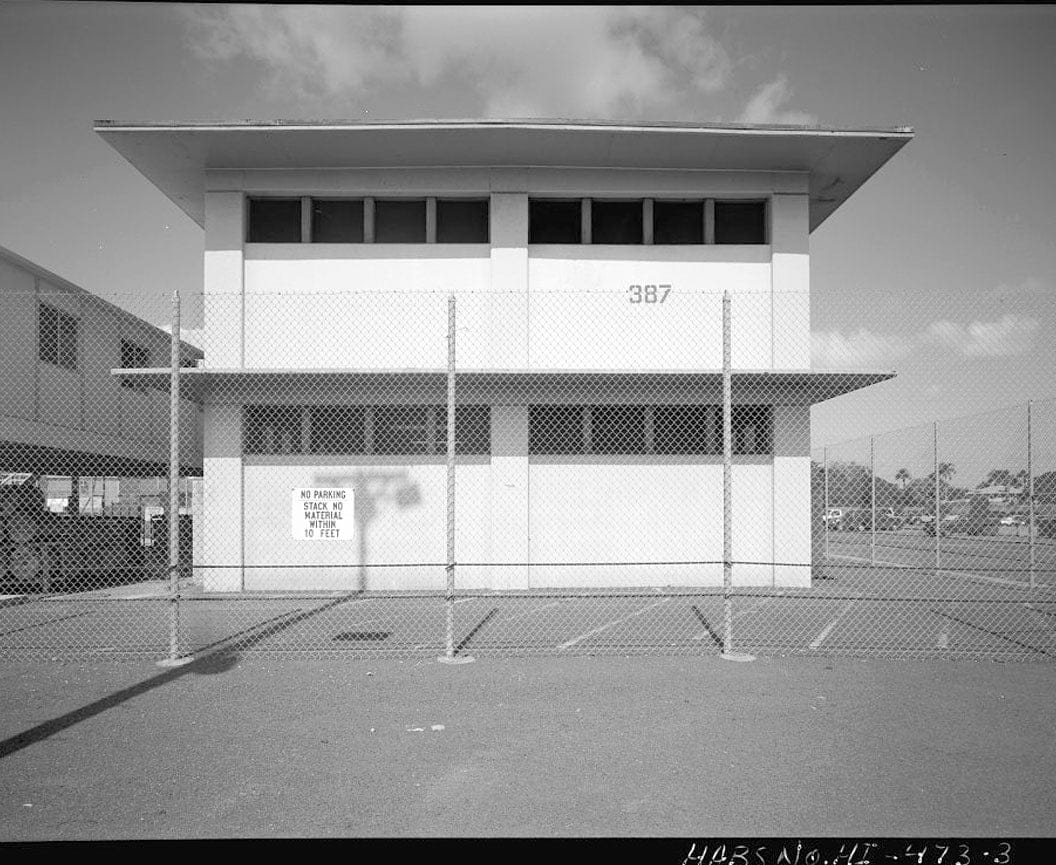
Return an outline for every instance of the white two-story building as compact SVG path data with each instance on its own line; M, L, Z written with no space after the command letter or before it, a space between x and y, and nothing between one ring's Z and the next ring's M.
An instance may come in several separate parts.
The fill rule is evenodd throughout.
M733 390L733 576L738 585L810 585L812 555L810 405L883 380L892 374L810 370L809 235L913 136L908 130L864 131L676 124L634 125L546 121L433 121L399 123L98 124L96 131L204 229L204 364L184 375L205 405L204 497L195 558L207 590L314 589L442 589L446 551L446 421L449 297L455 296L457 439L455 551L459 587L505 589L721 585L723 550L722 382L722 294L731 297ZM297 511L301 490L348 490L353 519L336 537L307 537Z

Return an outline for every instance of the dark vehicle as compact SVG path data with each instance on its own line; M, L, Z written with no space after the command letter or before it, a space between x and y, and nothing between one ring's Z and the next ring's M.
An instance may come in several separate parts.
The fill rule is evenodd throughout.
M846 509L841 515L836 527L842 531L870 532L874 524L873 512L871 508ZM894 514L891 508L877 508L875 516L875 527L877 531L891 531L901 527L901 522Z
M111 517L50 512L34 475L18 482L0 485L0 582L9 590L40 590L48 593L58 586L89 588L115 582L125 582L142 578L144 563L140 519L133 517Z

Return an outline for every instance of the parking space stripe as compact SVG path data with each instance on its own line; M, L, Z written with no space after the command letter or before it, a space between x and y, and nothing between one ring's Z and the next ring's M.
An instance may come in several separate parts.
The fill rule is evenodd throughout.
M596 635L625 622L651 609L666 603L671 599L665 598L657 603L651 604L624 617L594 629L578 636L557 646L558 650L564 650L584 640Z
M814 649L819 648L842 617L855 605L856 601L853 600L844 606L832 621L828 623L815 639L809 644L809 648Z

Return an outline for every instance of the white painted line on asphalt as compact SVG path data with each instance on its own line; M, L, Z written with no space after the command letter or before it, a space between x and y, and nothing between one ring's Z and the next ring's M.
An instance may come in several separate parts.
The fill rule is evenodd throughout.
M665 598L657 603L651 604L624 617L587 632L557 646L558 650L564 650L582 641L605 631L615 626L623 623L651 609L666 603L671 599Z
M809 648L814 649L819 648L845 613L853 607L857 601L853 600L844 606L832 621L828 623L815 639L809 644Z
M466 598L454 601L453 600L453 605L474 601L479 599L475 597L469 597L471 598Z
M755 612L763 606L775 599L775 595L766 598L759 603L747 609L734 614L732 619L737 619L741 617ZM706 629L693 637L692 640L699 641L712 636L712 632Z
M1028 580L1012 580L1004 578L984 576L969 572L945 569L940 568L936 573L946 574L947 575L1018 587L1030 588ZM921 568L928 569L927 566L915 566L902 563L891 562L884 560L876 560L875 564L905 569L920 570ZM871 563L871 559L855 556L829 553L829 558L838 558ZM1049 590L1054 588L1049 584L1036 582L1034 587Z
M1011 586L1027 589L1031 588L1028 580L1013 580L996 577L985 576L968 572L939 569L937 573L942 573L965 578ZM1035 588L1043 589L1047 591L1053 588L1048 584L1035 582Z

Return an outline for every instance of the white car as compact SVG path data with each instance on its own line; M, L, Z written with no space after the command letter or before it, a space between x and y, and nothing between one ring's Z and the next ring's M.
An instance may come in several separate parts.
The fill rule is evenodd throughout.
M1026 524L1026 519L1020 515L1008 515L999 520L999 524L1006 526L1018 526Z

